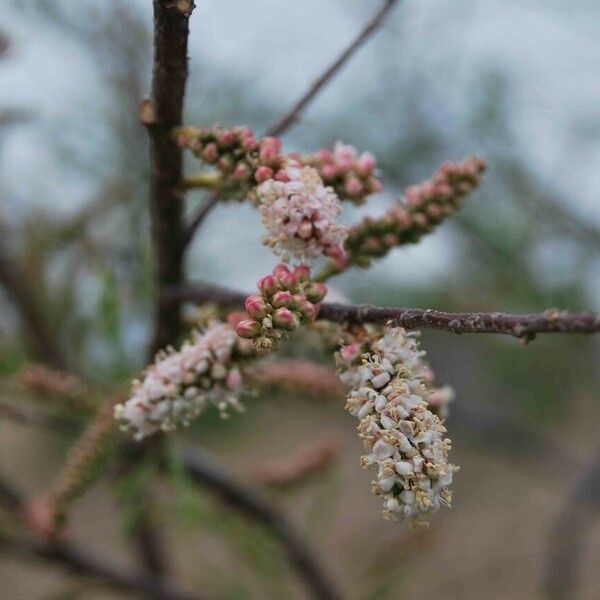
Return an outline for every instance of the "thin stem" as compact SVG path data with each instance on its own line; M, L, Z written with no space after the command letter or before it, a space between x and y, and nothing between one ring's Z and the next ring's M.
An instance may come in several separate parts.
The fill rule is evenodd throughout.
M353 55L369 38L383 22L393 7L399 0L385 0L384 5L372 18L344 50L322 73L282 117L267 128L266 135L279 136L286 132L298 119L301 113L335 75L348 61ZM184 246L189 245L195 233L218 202L219 198L218 194L213 194L207 202L199 210L186 229L183 239Z
M310 591L313 598L320 600L332 600L340 597L315 558L315 550L309 547L289 521L272 506L268 500L258 493L241 485L215 464L213 460L202 455L195 449L187 449L184 454L184 466L188 475L192 480L215 493L226 503L239 510L271 531L284 547L291 565Z
M8 250L3 242L4 232L0 230L0 283L5 289L9 297L19 312L29 339L39 358L55 368L66 369L68 361L59 345L58 340L40 306L39 295L31 286L24 271L18 263L15 257L10 257Z
M381 307L364 304L360 305L333 303L322 303L317 318L340 323L386 323L390 321L395 325L413 329L437 329L458 334L467 333L487 333L511 335L529 341L539 333L582 333L591 334L600 333L600 313L591 312L579 313L549 309L542 313L526 314L513 314L498 312L473 312L453 313L430 309ZM165 290L166 294L174 296L180 301L202 302L212 301L231 306L242 306L247 295L224 287L200 284Z
M218 172L205 173L201 172L185 178L182 183L182 187L187 190L197 188L217 188L222 180L222 175Z
M266 135L277 136L288 130L298 119L300 114L321 90L347 62L354 54L370 37L383 22L398 0L386 0L381 8L343 51L325 70L313 83L310 87L284 115L281 119L268 128Z

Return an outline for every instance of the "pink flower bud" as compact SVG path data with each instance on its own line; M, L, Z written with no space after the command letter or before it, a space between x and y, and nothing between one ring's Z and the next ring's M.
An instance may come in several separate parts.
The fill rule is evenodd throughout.
M260 335L261 329L260 323L254 320L248 320L244 320L238 323L235 329L238 336L248 339L253 339Z
M452 187L448 182L444 181L436 185L436 195L443 196L448 196L452 195L453 192Z
M234 327L241 321L247 319L247 314L241 311L233 311L228 314L227 319L227 323Z
M246 178L249 172L249 170L246 164L242 162L238 162L235 167L233 174L234 177L241 180Z
M273 323L278 327L288 330L293 330L299 327L300 323L299 317L287 308L281 307L276 310L273 315Z
M322 160L326 162L330 162L334 160L332 152L328 149L326 148L322 148L324 149L319 150L318 155Z
M293 296L290 292L286 290L282 290L275 293L271 301L272 305L276 308L284 307L288 307L292 305L293 301Z
M284 263L280 263L273 269L272 273L275 277L279 279L280 278L284 275L286 275L291 272L290 271L289 267L285 264Z
M295 294L293 294L291 303L288 306L290 309L299 311L306 301L306 299L303 294L299 293Z
M327 163L322 166L320 172L321 176L325 182L332 181L338 175L338 170L335 164L331 163Z
M376 167L376 158L371 152L365 152L358 158L356 166L358 171L362 175L371 175Z
M310 280L311 273L310 268L306 265L299 265L293 271L295 275L299 282L304 282Z
M245 301L245 307L248 315L254 319L259 320L264 318L268 314L268 310L265 301L262 296L256 295L252 295L247 297Z
M269 298L280 289L280 286L277 278L272 275L267 275L259 280L258 287L262 294L267 298Z
M354 165L356 158L356 150L353 146L349 145L345 145L341 143L336 143L334 150L334 156L339 168L343 171L348 171L352 169Z
M216 162L219 156L219 152L217 147L215 143L208 143L204 149L203 153L203 157L207 162L212 163Z
M266 137L261 140L259 150L259 161L266 163L270 162L277 157L280 151L281 144L278 138L272 137Z
M304 291L306 298L312 303L317 303L321 302L326 295L328 291L327 287L325 284L318 282L312 282L307 285Z
M217 141L219 145L223 147L227 147L233 144L236 138L236 136L233 130L225 130L217 135Z
M279 278L279 282L280 281L283 288L292 292L296 292L298 290L299 282L297 277L293 273L288 271L287 273L283 273Z
M345 267L347 260L347 253L345 249L341 246L329 246L324 249L324 254L327 256L340 267Z
M268 179L272 178L273 174L273 170L269 167L263 165L257 168L255 175L256 180L260 183Z
M308 321L312 321L316 316L318 312L318 307L305 298L303 298L298 309L299 311L304 317Z
M406 210L402 209L395 212L394 217L397 223L402 229L406 229L410 227L412 223L412 220L410 215Z
M258 143L254 136L253 135L247 137L241 141L241 146L244 151L252 151L256 149L258 145Z
M288 173L285 169L279 169L275 174L274 178L278 181L284 182L288 182L290 181L290 177Z
M344 188L346 192L349 196L356 196L360 194L363 190L363 186L359 179L351 177L346 180Z
M184 134L180 134L177 139L177 142L179 146L183 147L187 147L189 142L189 138L188 136Z
M432 219L437 220L442 217L444 212L441 206L435 203L430 203L426 208L427 215Z
M217 164L218 168L223 171L229 171L232 169L233 165L231 158L228 156L223 156L218 160Z

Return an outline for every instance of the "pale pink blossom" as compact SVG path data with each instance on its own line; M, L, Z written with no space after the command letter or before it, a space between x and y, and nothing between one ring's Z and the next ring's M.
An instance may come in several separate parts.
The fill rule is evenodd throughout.
M347 233L347 228L336 221L342 209L339 200L331 188L325 187L316 170L310 167L298 168L291 167L286 170L291 178L287 183L270 179L259 186L257 190L262 218L268 232L263 242L286 261L291 257L305 261L311 261L322 255L343 253L343 243Z

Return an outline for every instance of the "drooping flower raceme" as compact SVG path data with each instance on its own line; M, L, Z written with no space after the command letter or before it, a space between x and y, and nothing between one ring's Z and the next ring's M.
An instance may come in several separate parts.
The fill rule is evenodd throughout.
M407 333L404 329L387 327L383 330L368 325L354 329L336 355L336 360L341 370L341 379L352 388L347 400L346 409L359 419L358 431L368 453L361 458L363 466L377 468L377 476L372 485L373 492L384 498L384 517L393 520L409 519L413 525L425 523L426 514L437 511L441 505L450 506L452 492L448 489L457 468L448 462L450 440L444 437L445 429L439 417L431 411L428 405L431 389L426 380L428 369L418 345L417 333Z
M177 351L171 349L159 353L155 361L146 371L142 379L134 381L132 395L126 402L115 407L115 417L121 424L122 429L133 433L135 439L139 440L160 430L169 431L180 425L187 425L212 403L225 416L230 409L243 410L239 398L242 388L242 362L253 352L252 345L236 336L233 323L225 323L214 320L201 332L197 332Z
M315 283L310 280L310 269L302 264L291 270L283 263L274 268L273 274L263 277L258 283L259 294L246 297L245 305L249 318L237 323L236 332L241 338L253 340L255 349L259 352L266 353L277 348L287 336L301 325L314 320L318 311L318 305L327 293L327 287L321 283Z
M269 179L256 188L263 222L268 232L263 238L263 242L286 261L291 257L308 263L322 255L338 258L344 254L343 243L347 234L347 228L337 222L341 209L341 203L331 188L325 187L316 170L310 167L301 168L290 165L286 170L291 180L285 182Z

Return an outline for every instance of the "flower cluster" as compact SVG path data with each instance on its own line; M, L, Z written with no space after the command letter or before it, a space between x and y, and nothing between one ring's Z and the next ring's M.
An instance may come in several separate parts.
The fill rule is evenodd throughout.
M183 127L176 130L177 139L180 146L190 149L194 155L207 164L214 165L220 174L220 178L215 184L218 189L242 199L253 196L251 192L257 184L272 178L284 180L288 179L285 169L288 160L281 152L281 143L278 138L272 137L256 138L254 132L246 127L226 128L216 126L208 128Z
M336 356L336 360L341 370L341 379L352 388L347 400L346 409L359 419L358 431L368 453L361 458L364 467L377 467L377 476L372 485L373 492L384 498L384 516L391 520L408 519L414 524L424 523L427 514L438 510L441 505L450 506L452 492L448 489L457 468L448 462L449 440L444 437L445 429L439 417L431 411L428 405L431 389L427 382L430 370L423 358L424 352L420 351L417 339L418 333L407 333L404 329L387 327L383 330L368 325L355 328L349 333Z
M246 310L250 318L237 323L236 332L241 338L254 340L254 346L257 351L265 353L277 348L281 341L287 338L289 332L314 319L318 311L318 304L326 295L327 289L324 284L312 282L310 278L310 269L303 264L291 270L283 263L274 268L273 274L263 277L258 283L259 294L249 296L245 301Z
M291 167L287 171L291 179L287 182L270 179L261 184L256 190L263 222L268 232L263 238L263 242L286 261L291 257L304 261L311 261L322 255L326 255L337 261L345 260L343 244L348 228L336 222L341 209L340 201L331 188L325 187L316 170L310 167L299 168Z
M381 218L375 219L368 217L350 229L345 245L347 252L346 264L334 260L328 267L328 275L339 272L351 265L368 266L373 258L383 257L393 248L406 243L415 243L425 234L429 233L446 218L453 215L460 207L465 197L479 185L481 176L485 168L485 162L477 158L469 158L460 163L445 162L431 179L406 189L404 198L394 204Z
M376 157L369 152L363 152L360 156L354 147L340 142L336 142L333 150L323 149L313 155L305 155L300 158L300 163L315 167L324 182L332 187L340 198L347 199L356 204L363 204L369 194L383 190L383 184L376 176Z
M252 346L236 336L234 328L240 317L235 315L225 323L214 320L201 332L195 332L190 340L186 341L180 350L169 349L158 354L156 360L146 371L142 380L134 381L132 395L126 402L115 406L115 418L121 423L122 429L133 433L135 439L139 440L160 430L173 430L179 425L187 425L212 402L224 416L230 408L242 411L239 396L242 390L242 362L253 353Z

